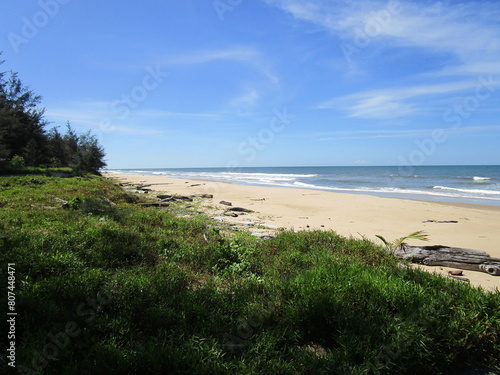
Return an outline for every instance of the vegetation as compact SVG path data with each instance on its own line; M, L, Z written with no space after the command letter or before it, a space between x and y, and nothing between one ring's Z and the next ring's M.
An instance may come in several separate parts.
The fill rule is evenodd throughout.
M387 250L394 254L398 250L401 248L404 250L404 246L408 245L404 242L409 239L415 239L424 241L428 241L428 235L421 231L417 231L406 236L396 239L391 242L387 240L381 235L376 235L376 237L380 239L385 245Z
M136 204L138 199L102 177L59 178L43 176L0 177L0 256L2 260L1 279L7 281L7 263L16 263L16 370L22 374L341 374L444 374L476 364L499 365L500 339L500 293L488 293L460 283L407 267L402 267L390 252L366 240L348 239L327 231L285 232L270 240L256 239L244 233L234 233L203 216L178 203L167 208L146 208ZM1 340L1 351L6 354L5 340ZM4 355L1 360L8 370L7 360Z
M44 117L44 109L39 107L41 97L36 95L23 84L16 73L12 73L7 77L6 72L0 72L0 174L29 173L33 171L25 167L48 169L48 167L70 167L76 174L97 173L105 166L104 158L105 154L96 137L89 132L84 134L77 134L68 123L66 134L60 134L56 127L47 132L45 128L48 124Z

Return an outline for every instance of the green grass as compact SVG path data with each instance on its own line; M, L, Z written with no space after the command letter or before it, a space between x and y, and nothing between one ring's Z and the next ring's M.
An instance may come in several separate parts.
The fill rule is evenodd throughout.
M16 263L16 300L18 313L16 329L16 362L21 373L62 374L387 374L445 374L477 364L500 365L500 293L487 293L464 284L409 268L399 268L397 260L383 248L366 240L348 239L326 231L294 233L286 231L271 240L258 240L244 233L230 234L222 225L194 212L186 218L187 209L181 204L166 208L144 208L136 204L138 199L111 182L99 177L58 178L44 176L0 177L0 237L1 279L7 287L7 263ZM7 350L4 339L0 344L3 354Z

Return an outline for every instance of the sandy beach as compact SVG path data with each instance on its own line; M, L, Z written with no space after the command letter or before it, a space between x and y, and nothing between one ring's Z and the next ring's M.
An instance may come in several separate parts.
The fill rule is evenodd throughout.
M333 230L342 236L364 237L375 242L380 241L374 236L381 235L390 240L407 235L418 230L425 231L429 237L429 242L414 240L407 241L411 245L441 245L486 251L491 257L500 258L500 207L490 206L420 201L331 192L315 190L239 185L222 182L201 180L179 179L161 176L134 174L105 173L104 175L120 182L134 185L147 184L154 194L159 193L186 195L211 194L213 199L203 199L204 212L221 220L243 223L249 223L253 227L267 227L271 231L283 228L297 230ZM500 276L492 276L482 272L464 271L464 277L470 280L471 285L479 286L487 290L500 289ZM253 211L234 218L221 216L227 207L219 201L231 202L233 206L242 207ZM447 275L449 269L445 267L421 267L427 270Z

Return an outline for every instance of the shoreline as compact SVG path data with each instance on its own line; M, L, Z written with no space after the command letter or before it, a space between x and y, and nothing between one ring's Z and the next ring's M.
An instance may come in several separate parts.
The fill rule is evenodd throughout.
M138 174L146 176L160 176L183 179L202 180L207 179L214 182L225 182L238 185L313 190L336 193L363 195L385 198L437 202L442 203L453 203L500 207L500 197L495 190L483 190L483 183L491 184L488 180L498 181L500 177L477 177L477 174L492 176L496 176L496 172L484 171L480 174L475 171L456 171L456 174L447 175L448 172L439 171L436 181L428 181L427 184L420 182L415 183L410 181L413 177L420 181L431 178L425 176L426 171L415 171L415 176L402 176L404 180L410 177L409 181L398 182L393 179L398 178L385 169L397 167L375 167L369 167L366 175L353 174L349 171L345 176L341 169L350 167L276 167L248 168L244 171L225 171L221 168L194 168L190 169L174 168L170 170L157 168L141 170L129 169L106 170L107 173L128 174ZM373 187L369 181L350 187L342 187L343 183L349 185L354 181L360 182L367 177L374 178ZM337 183L331 186L321 181L330 181L330 178L338 179ZM373 173L372 168L382 168L380 176ZM324 175L325 180L314 180ZM468 166L449 166L463 168ZM432 171L431 176L438 172ZM474 175L475 177L462 177ZM328 169L323 172L322 168ZM430 166L432 168L441 166Z
M310 189L246 185L220 181L178 178L156 175L111 173L107 172L102 174L123 183L140 184L148 184L152 192L186 195L203 194L212 194L213 198L206 202L207 207L200 209L212 217L216 216L223 220L220 215L228 206L221 205L219 201L229 201L235 206L246 208L255 212L238 216L240 221L250 222L276 231L279 227L294 230L332 230L342 236L359 238L363 237L377 243L375 235L380 234L390 241L421 229L429 235L429 242L409 240L409 245L444 245L486 251L491 257L500 258L500 207L463 203L424 201L409 199L389 198L360 194L352 194ZM480 272L464 271L464 276L470 280L472 286L480 286L488 290L500 289L500 278ZM432 272L447 274L448 268L438 266L434 267L418 266Z

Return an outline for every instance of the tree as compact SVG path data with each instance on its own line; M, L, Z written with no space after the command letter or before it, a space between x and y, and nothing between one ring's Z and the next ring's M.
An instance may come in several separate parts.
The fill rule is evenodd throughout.
M99 170L105 166L104 158L105 154L104 149L100 146L96 137L89 132L79 136L78 143L78 163L77 170L87 171L95 174L99 174Z
M47 132L43 129L48 124L44 117L44 109L39 107L41 97L36 95L23 84L16 73L10 72L10 77L6 78L7 72L0 72L0 168L12 169L15 164L17 170L25 166L39 166L44 163L54 167L71 167L78 173L94 173L98 174L100 169L106 165L104 158L105 154L96 137L89 132L81 135L76 132L68 122L66 132L63 136L56 127ZM4 62L0 60L0 65Z
M69 122L68 122L66 126L66 133L63 138L64 142L64 148L65 158L63 162L66 166L77 167L79 163L78 153L79 137L77 133L73 130Z
M51 158L51 163L60 166L67 166L72 168L79 173L91 173L98 174L100 169L107 165L104 160L105 154L104 149L100 146L96 137L89 132L79 135L71 126L68 121L65 135L61 135L56 128L51 129L48 134L48 143L47 147Z
M47 137L47 150L50 156L49 165L52 167L63 167L63 162L66 158L65 148L65 144L63 136L59 132L57 127L54 127L48 132Z
M27 86L23 85L21 81L16 73L11 72L8 79L5 78L7 72L0 72L0 150L0 158L6 161L16 155L24 157L25 161L28 166L34 166L44 161L46 142L46 136L44 128L47 122L43 119L44 109L38 107L41 100L40 96L34 94Z

